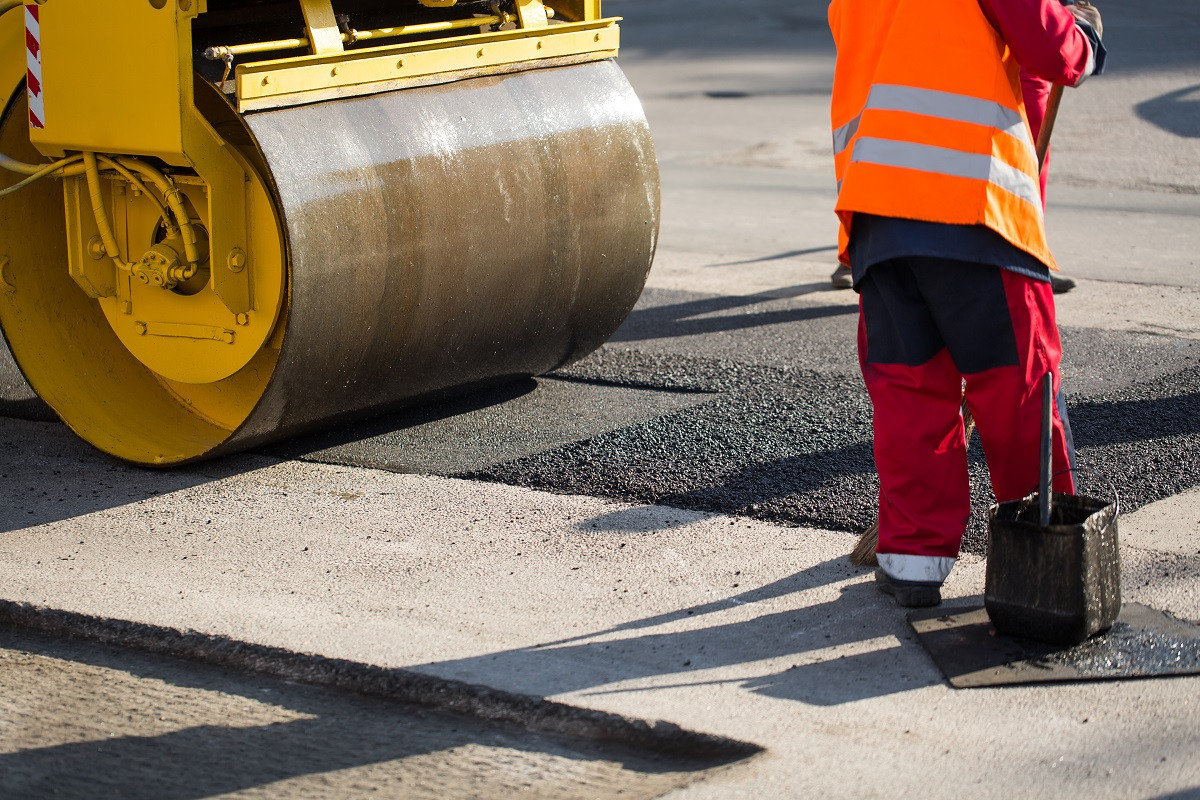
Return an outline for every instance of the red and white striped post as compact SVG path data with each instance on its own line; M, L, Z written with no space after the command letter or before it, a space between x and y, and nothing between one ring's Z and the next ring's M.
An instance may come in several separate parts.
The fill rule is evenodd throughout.
M42 78L39 8L36 4L28 3L24 6L26 30L27 64L27 83L30 126L43 130L45 117Z

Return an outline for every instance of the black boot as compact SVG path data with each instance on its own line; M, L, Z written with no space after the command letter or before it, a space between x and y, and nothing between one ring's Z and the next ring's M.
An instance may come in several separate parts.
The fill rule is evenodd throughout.
M896 603L902 607L915 608L935 606L941 604L940 583L911 581L903 580L891 577L882 569L876 569L875 575L877 586L880 591L893 597Z

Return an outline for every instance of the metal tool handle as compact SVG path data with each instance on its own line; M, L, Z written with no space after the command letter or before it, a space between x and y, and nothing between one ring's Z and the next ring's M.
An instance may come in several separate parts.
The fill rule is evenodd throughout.
M1053 387L1053 372L1047 372L1043 379L1042 394L1042 418L1040 454L1039 505L1041 527L1047 527L1050 523L1052 502L1051 493L1052 431Z

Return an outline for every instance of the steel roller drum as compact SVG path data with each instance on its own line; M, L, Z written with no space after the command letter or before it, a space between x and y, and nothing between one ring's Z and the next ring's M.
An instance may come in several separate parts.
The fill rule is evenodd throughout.
M216 421L196 402L158 378L129 374L124 398L106 398L93 386L75 414L48 396L27 368L29 381L71 427L101 449L137 463L170 465L237 450L328 424L446 393L553 370L594 350L618 328L639 297L653 258L659 223L659 185L654 149L640 103L616 63L605 61L436 85L249 114L243 118L258 145L287 258L286 302L268 346L240 374L196 393L232 397L235 414ZM111 343L78 365L84 383L119 357ZM81 332L62 334L64 351L99 337ZM137 448L125 448L120 426L139 425ZM130 404L148 410L131 424Z

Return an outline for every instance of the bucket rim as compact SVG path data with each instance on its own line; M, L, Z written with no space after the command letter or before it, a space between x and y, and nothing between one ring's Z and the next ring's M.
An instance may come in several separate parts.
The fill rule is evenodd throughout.
M1038 503L1038 493L1034 492L1021 499L996 503L989 508L988 519L989 530L997 523L1043 533L1054 533L1062 535L1075 534L1101 516L1100 528L1108 528L1119 515L1120 507L1119 499L1109 500L1078 494L1052 492L1052 504L1070 507L1085 514L1079 521L1066 523L1059 522L1044 526L1037 522L1020 519L1022 515Z

